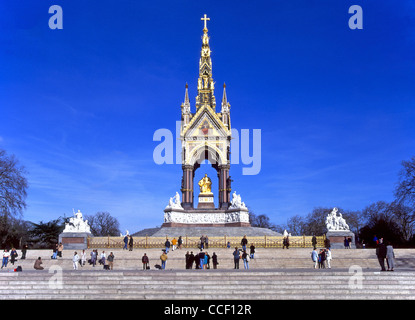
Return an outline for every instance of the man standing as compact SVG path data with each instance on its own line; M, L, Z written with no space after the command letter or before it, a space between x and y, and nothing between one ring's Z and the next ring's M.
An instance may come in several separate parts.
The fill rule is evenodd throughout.
M166 238L165 247L165 254L167 254L169 252L170 246L171 245L169 240L167 239Z
M108 268L109 270L113 270L113 267L114 255L112 251L108 257L107 256Z
M235 251L233 252L234 260L234 269L239 269L239 265L240 255L239 251L237 247L235 247Z
M167 255L165 251L164 250L161 256L160 255L161 264L162 264L161 266L164 271L165 268L167 259L168 259Z
M78 267L79 257L77 253L78 252L74 252L74 255L72 261L73 259L73 266L74 270L78 270Z
M387 253L387 249L383 241L383 238L381 238L376 248L376 254L378 258L379 263L381 267L381 271L386 271L385 264L385 260Z

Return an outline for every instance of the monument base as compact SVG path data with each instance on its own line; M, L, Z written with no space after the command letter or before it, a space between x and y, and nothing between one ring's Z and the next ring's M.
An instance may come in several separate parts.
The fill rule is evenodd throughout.
M198 197L199 200L197 209L214 209L215 207L214 202L214 198L213 193L208 193L202 194L201 192Z
M350 248L355 249L356 249L355 240L355 235L353 232L349 231L328 231L326 234L326 238L330 240L330 247L333 249L340 249L345 248L344 243L345 236L347 239L351 237L352 240L350 244Z
M163 227L250 227L249 216L248 210L244 208L226 209L228 210L220 209L190 209L186 210L182 209L170 208L165 210Z
M59 243L63 243L64 249L68 249L79 250L87 249L87 238L91 236L92 236L92 234L87 232L64 232L59 235Z

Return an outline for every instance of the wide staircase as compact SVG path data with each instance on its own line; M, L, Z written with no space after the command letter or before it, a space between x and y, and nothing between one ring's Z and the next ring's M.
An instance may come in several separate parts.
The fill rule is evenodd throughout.
M245 270L242 260L238 270L233 270L234 266L232 253L234 249L214 248L205 250L211 255L215 252L218 257L219 265L217 270L210 269L198 270L185 270L185 255L187 251L199 252L198 248L184 248L169 252L165 271L153 267L160 262L161 247L156 249L136 249L132 251L117 249L98 249L99 254L105 250L107 256L112 251L115 255L114 270L108 271L98 264L94 267L88 264L73 271L72 256L74 250L64 250L62 258L51 260L51 250L29 250L25 260L18 259L14 266L10 264L0 271L0 299L165 299L195 300L208 299L266 300L285 299L415 299L415 249L395 249L396 265L394 272L381 272L374 249L352 250L340 249L332 250L331 269L314 269L310 248L274 249L257 248L255 258L249 262L249 270ZM142 270L141 257L145 253L149 256L151 270ZM42 257L44 270L39 271L33 269L34 260ZM23 272L12 272L18 266L22 266Z

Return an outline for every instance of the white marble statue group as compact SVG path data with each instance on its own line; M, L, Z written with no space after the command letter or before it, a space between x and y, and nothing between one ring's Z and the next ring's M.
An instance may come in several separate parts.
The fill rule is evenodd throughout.
M325 220L326 226L328 231L349 231L350 229L345 220L342 216L342 215L339 211L339 215L337 215L338 211L338 209L334 207L330 214L326 217L326 222Z
M169 201L168 206L167 204L166 209L183 209L182 205L181 207L181 202L179 193L177 191L175 196L170 198Z
M76 232L87 233L91 233L90 228L88 224L88 220L83 221L83 216L80 210L77 211L79 212L73 214L75 216L70 218L68 223L65 223L65 227L63 231L64 233L67 232Z
M237 194L235 190L232 195L232 199L229 208L232 209L240 209L238 208L248 209L243 201L242 203L241 196ZM181 205L180 195L177 191L175 196L170 198L168 204L165 209L184 209Z
M236 194L236 191L234 191L232 195L232 198L231 203L229 208L232 209L238 208L242 208L246 209L247 208L244 202L241 201L241 196Z

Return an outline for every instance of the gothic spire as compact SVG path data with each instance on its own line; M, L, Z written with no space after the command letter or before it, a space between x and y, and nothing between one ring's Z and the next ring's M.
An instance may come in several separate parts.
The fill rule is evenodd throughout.
M201 54L199 62L198 94L196 101L196 108L206 105L210 106L214 111L216 107L216 103L214 95L214 82L212 76L212 69L211 52L209 44L209 38L208 34L207 23L210 19L205 14L203 18L200 19L204 21L203 35L202 38L202 45Z

